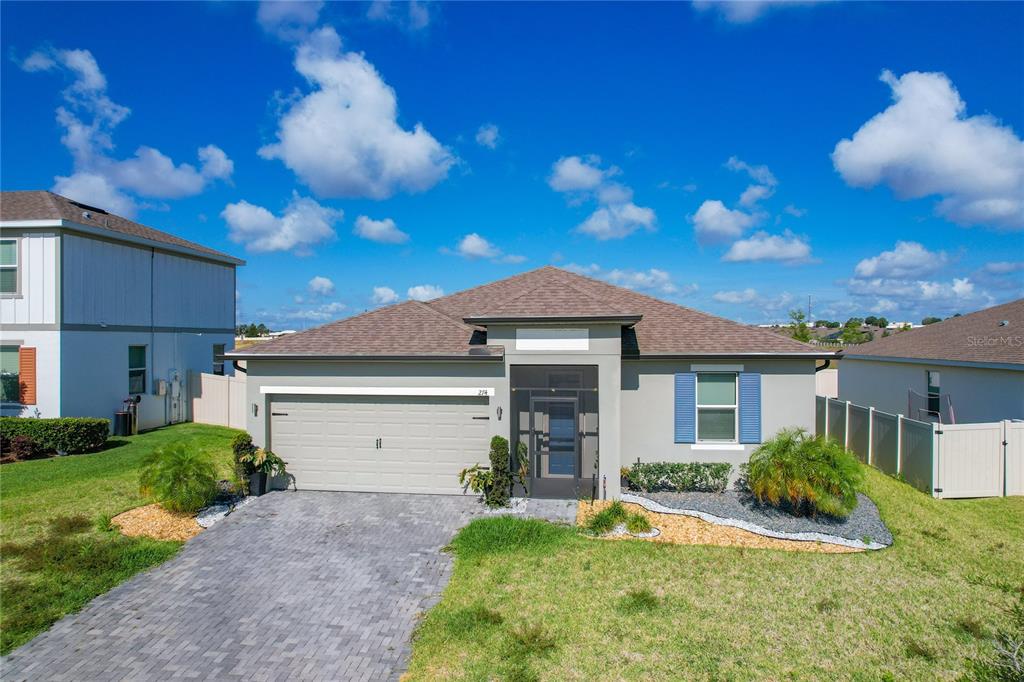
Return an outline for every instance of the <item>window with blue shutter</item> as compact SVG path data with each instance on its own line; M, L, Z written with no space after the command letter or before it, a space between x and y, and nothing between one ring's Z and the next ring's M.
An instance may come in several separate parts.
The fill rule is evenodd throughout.
M739 443L762 443L761 430L761 373L741 372L739 376Z
M674 434L676 443L696 443L696 373L688 372L675 374Z

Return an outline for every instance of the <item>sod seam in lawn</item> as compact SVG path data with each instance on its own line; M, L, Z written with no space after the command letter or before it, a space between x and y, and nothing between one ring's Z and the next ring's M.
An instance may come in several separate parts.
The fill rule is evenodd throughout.
M116 531L102 530L103 521L121 512L151 502L139 493L138 477L140 464L148 453L164 445L181 441L212 455L221 478L230 478L232 461L230 443L237 431L221 427L182 423L126 438L112 438L102 452L0 465L0 653L5 654L24 643L67 614L79 610L91 600L135 574L169 559L180 549L182 543L123 537Z
M409 679L923 679L955 679L966 672L967 659L988 655L995 628L1007 622L1006 608L1024 584L1024 497L937 501L872 469L866 470L866 493L875 500L896 541L890 549L854 554L823 554L702 546L678 546L638 541L604 542L584 538L572 530L507 517L477 520L461 532L451 544L456 557L452 578L439 603L426 616L415 637Z

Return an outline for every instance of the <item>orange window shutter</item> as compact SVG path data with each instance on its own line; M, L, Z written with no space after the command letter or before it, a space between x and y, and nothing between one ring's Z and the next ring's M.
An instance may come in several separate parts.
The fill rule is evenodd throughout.
M37 400L37 393L36 348L32 347L21 347L19 350L19 379L21 395L20 402L24 405L35 405Z

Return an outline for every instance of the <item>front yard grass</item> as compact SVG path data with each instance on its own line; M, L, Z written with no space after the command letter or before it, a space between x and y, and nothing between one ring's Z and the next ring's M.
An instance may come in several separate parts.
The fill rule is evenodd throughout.
M102 452L7 464L0 467L0 653L6 654L44 630L66 614L79 610L88 602L138 572L159 564L174 555L183 543L124 537L119 532L106 530L110 516L153 501L139 495L139 465L150 451L170 443L180 442L213 455L220 478L230 478L232 462L230 443L237 431L221 427L182 423L126 438L111 438Z
M1008 621L1006 609L1024 587L1024 497L937 501L872 469L866 469L865 492L874 499L896 540L893 548L850 555L587 539L571 528L506 517L477 520L461 531L451 545L456 557L453 576L439 604L428 613L415 635L409 679L579 679L850 679L954 679L967 674L967 660L988 655L996 627Z

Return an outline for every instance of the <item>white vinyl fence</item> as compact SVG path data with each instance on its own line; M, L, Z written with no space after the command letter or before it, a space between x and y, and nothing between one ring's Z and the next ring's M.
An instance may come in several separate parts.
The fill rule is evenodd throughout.
M898 475L918 489L940 498L989 497L1024 494L1024 422L1011 421L971 424L937 424L918 421L818 395L816 399L816 431L842 443L863 461L891 475Z
M191 387L192 417L194 422L226 426L239 429L246 429L246 384L245 375L233 376L223 376L204 373L192 373L189 382Z

